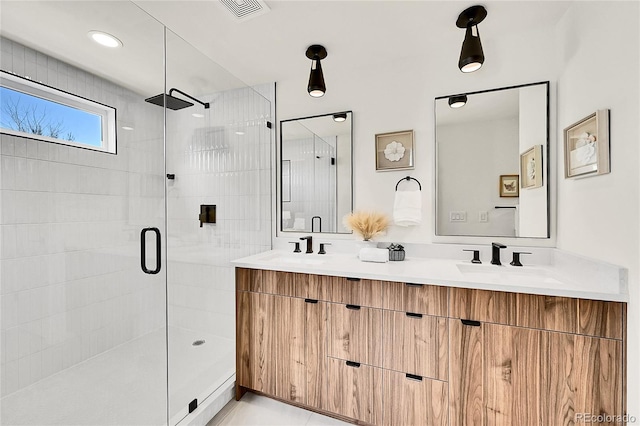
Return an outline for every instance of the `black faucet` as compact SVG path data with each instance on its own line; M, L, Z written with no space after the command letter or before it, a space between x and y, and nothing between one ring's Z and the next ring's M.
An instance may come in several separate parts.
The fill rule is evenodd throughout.
M301 237L300 240L306 240L306 254L310 254L313 253L312 236L308 236L304 237Z
M492 242L492 255L491 264L497 265L501 265L500 254L500 249L503 249L508 247L500 243Z

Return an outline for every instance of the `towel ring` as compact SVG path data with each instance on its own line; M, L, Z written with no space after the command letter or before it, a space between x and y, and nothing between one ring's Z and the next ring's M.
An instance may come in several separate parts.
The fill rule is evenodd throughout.
M399 180L396 185L396 189L395 189L397 192L399 184L404 180L409 181L409 180L413 180L416 181L419 186L420 192L421 190L421 185L419 181L415 178L408 176L406 176L406 177Z

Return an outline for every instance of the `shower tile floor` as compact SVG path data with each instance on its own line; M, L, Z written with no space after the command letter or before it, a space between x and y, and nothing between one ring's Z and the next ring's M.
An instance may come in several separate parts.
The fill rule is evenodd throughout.
M16 425L166 425L166 376L165 333L162 329L119 346L42 380L26 388L2 398L0 402L0 422L3 426ZM183 406L196 397L201 400L233 374L235 361L234 346L231 340L182 329L170 328L171 346L170 359L182 361L173 363L171 374L171 412L174 419ZM194 341L205 338L206 344L195 347L190 344Z
M240 401L230 401L206 426L330 426L338 426L351 424L333 418L315 413L262 396L247 392Z

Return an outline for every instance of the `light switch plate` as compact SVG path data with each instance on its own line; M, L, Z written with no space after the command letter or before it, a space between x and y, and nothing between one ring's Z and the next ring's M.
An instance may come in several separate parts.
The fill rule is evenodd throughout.
M480 211L479 214L479 222L488 222L488 212L486 211Z

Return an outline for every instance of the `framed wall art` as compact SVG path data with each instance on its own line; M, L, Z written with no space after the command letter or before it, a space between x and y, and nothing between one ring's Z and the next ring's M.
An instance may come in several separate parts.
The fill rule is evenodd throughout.
M542 145L535 145L520 155L520 166L521 186L522 189L529 189L541 187L543 183L543 169L542 164L543 160L542 151Z
M499 188L500 197L519 197L519 175L501 175L499 180L500 184L500 190Z
M376 158L376 171L401 170L414 169L414 133L412 129L405 131L375 134Z
M564 129L564 144L565 178L582 177L610 173L610 160L609 151L610 147L609 134L609 109L599 110Z

